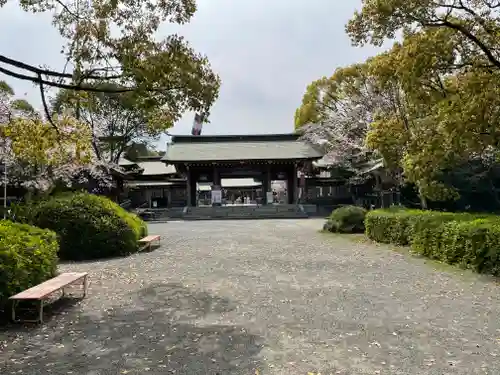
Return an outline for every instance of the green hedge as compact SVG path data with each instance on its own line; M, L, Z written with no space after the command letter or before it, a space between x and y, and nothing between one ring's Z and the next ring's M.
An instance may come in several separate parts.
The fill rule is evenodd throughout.
M448 221L455 221L471 220L479 216L467 213L451 213L410 209L395 208L393 209L382 209L371 211L366 215L365 224L367 236L372 239L378 242L395 244L400 245L408 245L413 243L415 233L432 229ZM480 217L487 217L485 215Z
M430 256L441 261L451 264L458 264L465 268L470 268L478 272L485 273L490 273L494 275L500 275L500 220L496 219L490 219L480 218L475 220L458 222L458 221L445 223L442 228L442 232L435 232L435 245L431 249Z
M72 193L56 196L47 200L37 201L23 207L21 211L17 210L18 219L39 227L51 229L58 234L60 247L59 255L60 259L73 260L97 259L107 257L128 255L138 250L138 240L147 234L147 225L135 215L128 212L115 203L105 197L84 193Z
M389 243L400 245L411 245L412 252L434 259L451 264L457 264L464 267L473 269L478 272L486 272L496 275L500 275L500 217L492 215L484 215L465 213L450 213L416 210L375 210L368 213L365 220L366 233L369 238L378 242Z
M49 230L45 230L24 224L15 223L5 220L0 220L0 310L4 307L7 302L9 297L17 293L40 283L56 275L58 245L56 233Z
M352 206L344 206L333 210L324 226L324 230L327 230L331 232L342 233L362 233L365 231L364 222L366 211L364 208L356 206Z
M367 213L365 220L365 232L369 238L375 241L385 243L391 243L399 245L406 245L410 243L412 235L412 230L413 222L420 216L424 214L424 212L419 210L375 210Z

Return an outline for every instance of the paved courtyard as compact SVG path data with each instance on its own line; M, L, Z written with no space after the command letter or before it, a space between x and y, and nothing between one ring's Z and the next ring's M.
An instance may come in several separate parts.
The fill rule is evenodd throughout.
M77 375L124 374L237 374L254 375L257 368L261 374L305 374L309 371L324 374L500 374L500 289L491 279L434 268L419 259L414 259L383 247L316 232L323 221L310 220L170 222L150 225L150 233L163 235L162 247L154 252L138 254L127 258L87 263L61 265L61 270L90 271L90 296L75 305L62 307L43 326L0 331L0 374L73 374Z

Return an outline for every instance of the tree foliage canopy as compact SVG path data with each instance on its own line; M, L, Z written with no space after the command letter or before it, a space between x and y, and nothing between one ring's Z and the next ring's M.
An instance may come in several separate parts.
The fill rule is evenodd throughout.
M52 108L55 113L73 116L86 125L91 135L93 149L97 158L101 161L116 164L128 146L132 141L153 139L172 126L171 119L165 117L169 115L154 110L155 116L149 116L149 112L136 102L137 97L135 93L77 92L70 90L60 90L52 103ZM115 87L109 84L105 87Z
M14 96L14 90L4 81L0 81L0 124L5 123L9 121L15 116L20 116L22 115L27 116L31 116L35 115L35 110L26 100L22 99L16 99Z
M383 157L387 167L402 169L406 180L416 184L422 197L439 200L459 197L459 192L451 182L450 172L461 170L458 174L472 180L484 180L498 166L500 134L498 125L500 118L500 1L482 0L365 0L360 11L356 12L345 28L355 44L371 43L379 45L386 40L401 34L401 41L395 43L389 51L377 55L360 64L338 69L330 78L323 78L314 82L307 88L302 105L296 112L296 126L309 131L308 139L325 137L343 160L356 151L345 140L349 134L355 134L357 150L365 148ZM463 172L464 165L476 166L467 173ZM492 191L496 189L489 178Z
M149 118L153 118L160 112L170 125L179 119L185 111L190 110L207 113L217 97L220 81L218 77L212 70L206 57L194 51L182 36L170 35L163 39L157 39L158 30L164 22L182 24L189 21L196 11L195 0L165 0L161 1L147 0L140 1L132 0L95 1L67 0L20 0L20 6L24 11L35 13L45 12L53 15L53 24L66 41L62 51L67 60L67 68L72 66L72 72L43 69L0 55L0 72L16 78L36 82L40 87L46 113L50 116L43 90L47 87L57 87L63 89L90 92L133 92L136 105L142 107ZM0 7L8 1L0 0Z
M0 85L3 89L0 95L2 108L7 115L3 116L0 122L0 162L7 165L8 170L7 175L11 184L19 185L31 190L46 191L58 184L69 186L75 183L87 181L89 177L98 178L106 184L112 183L103 169L95 163L94 152L92 148L92 135L89 128L83 123L70 116L65 115L55 116L53 120L57 126L57 130L48 122L43 120L26 101L15 99L14 92L5 82L0 81Z
M393 39L400 30L407 34L412 34L427 29L446 29L452 31L464 49L462 65L475 65L480 64L500 68L500 51L498 43L498 37L500 30L500 2L496 0L363 0L361 11L356 11L353 17L346 26L346 30L355 44L363 44L368 42L380 46L385 39Z
M387 100L377 89L368 73L367 64L358 64L347 67L337 69L331 77L323 77L308 86L301 105L295 112L295 128L303 133L303 137L311 142L323 146L327 153L325 158L334 165L355 171L371 156L364 143L364 139L374 115L379 107L387 106Z

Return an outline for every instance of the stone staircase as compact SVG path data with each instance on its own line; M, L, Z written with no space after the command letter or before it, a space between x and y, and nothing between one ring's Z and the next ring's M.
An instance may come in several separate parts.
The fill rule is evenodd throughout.
M184 215L185 207L175 207L173 208L149 209L147 209L148 215L143 217L145 221L152 222L158 221L177 220L182 220Z
M263 205L259 206L253 205L237 205L219 206L213 207L209 206L195 207L185 207L152 209L147 209L148 215L144 215L144 219L149 222L175 220L210 220L239 219L286 219L307 218L315 215L316 209L316 205L287 205L281 204L279 205Z
M230 219L271 219L275 218L280 219L291 218L307 218L308 215L301 205L270 205L254 206L250 205L246 206L235 206L205 207L190 207L186 208L183 217L184 220L208 220L213 219L217 220Z

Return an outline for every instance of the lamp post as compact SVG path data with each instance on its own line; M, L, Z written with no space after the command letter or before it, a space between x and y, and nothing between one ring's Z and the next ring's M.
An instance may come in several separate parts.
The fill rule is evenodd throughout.
M4 168L4 220L6 217L7 199L7 166L5 163Z
M5 221L7 214L7 164L5 160L3 164L4 176L3 202L4 212L3 217Z

